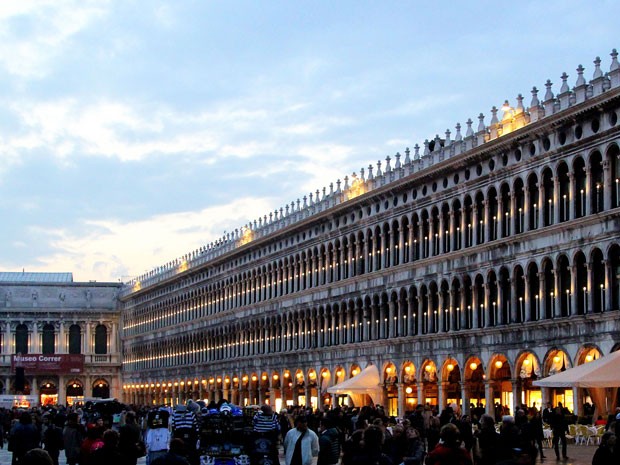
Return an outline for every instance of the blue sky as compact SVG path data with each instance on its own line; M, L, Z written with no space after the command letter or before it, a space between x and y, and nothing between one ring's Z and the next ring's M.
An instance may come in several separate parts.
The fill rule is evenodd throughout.
M3 239L0 243L0 269L7 271L72 271L75 280L124 281L209 243L230 231L343 177L438 135L483 112L490 121L490 109L523 93L528 107L532 85L542 89L549 78L557 94L565 70L573 87L578 64L584 64L586 80L592 77L594 57L601 56L603 72L609 69L611 49L620 47L620 1L475 2L367 1L104 1L0 1L0 214Z

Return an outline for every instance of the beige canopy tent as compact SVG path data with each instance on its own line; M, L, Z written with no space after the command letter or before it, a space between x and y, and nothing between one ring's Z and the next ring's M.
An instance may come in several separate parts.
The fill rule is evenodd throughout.
M610 404L614 404L617 396L617 390L620 385L620 351L616 351L606 356L601 357L595 360L533 382L533 386L546 387L570 387L587 388L594 403L599 410L599 414L603 414L605 410L613 408L613 405L606 405L606 388L612 388L611 393L611 400Z
M381 394L380 379L379 371L376 366L370 365L353 377L327 389L328 392L332 394L349 395L356 406L367 404L365 400L365 395L369 396L375 404L380 403Z

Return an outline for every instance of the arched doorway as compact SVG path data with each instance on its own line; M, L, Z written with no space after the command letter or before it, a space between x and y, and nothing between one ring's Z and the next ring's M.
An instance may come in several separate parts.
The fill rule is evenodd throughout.
M445 362L443 366L442 373L443 386L444 392L445 404L442 408L452 405L458 407L455 409L455 413L459 407L463 412L461 389L461 371L457 361L453 358L449 357Z
M84 390L83 385L80 380L75 379L68 382L66 389L66 393L67 405L82 404L84 401Z
M422 366L423 399L425 405L428 405L436 407L438 406L438 386L437 369L435 363L430 360L426 360Z
M498 354L492 358L489 368L490 372L490 386L492 399L494 406L495 419L501 421L502 416L514 412L514 403L511 378L511 369L507 359L503 354Z
M98 379L93 383L92 392L92 396L98 398L105 399L110 397L110 389L109 384L106 380L102 379Z
M477 357L472 357L467 360L465 367L465 375L467 395L470 405L470 413L473 419L474 415L479 419L482 414L484 413L486 404L485 389L485 377L484 368L481 360Z
M58 404L58 389L56 381L51 379L43 381L40 386L39 390L40 394L40 402L41 406L47 406L54 405Z
M519 399L518 401L529 408L535 408L540 411L543 409L542 400L542 393L540 388L532 385L533 381L541 377L540 365L536 356L531 352L523 352L517 360L516 370L519 374L516 380Z
M385 366L383 374L384 399L385 399L387 410L387 415L392 416L398 416L398 375L394 363L390 363Z
M549 376L555 374L566 371L567 368L571 368L572 364L568 355L563 349L554 349L549 351L544 362L544 372L545 376ZM574 412L575 401L572 388L551 388L550 396L550 400L555 407L560 403L565 407L572 412Z

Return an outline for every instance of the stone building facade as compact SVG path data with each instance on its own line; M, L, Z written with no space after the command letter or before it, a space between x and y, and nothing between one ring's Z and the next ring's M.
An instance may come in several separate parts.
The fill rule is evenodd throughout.
M276 408L287 404L328 405L345 400L326 391L372 364L380 371L381 401L393 415L401 415L418 403L507 405L563 401L578 413L588 397L587 390L541 389L531 384L536 379L608 354L620 344L620 69L614 49L608 73L602 71L598 57L590 80L579 65L575 84L571 89L565 72L557 95L548 80L542 98L534 87L527 109L520 94L514 106L493 107L488 125L480 114L476 128L472 121L414 148L300 199L129 283L120 294L123 317L123 400L140 403L178 403L190 398L227 399L239 404L272 403Z
M122 284L118 283L74 282L71 273L59 273L1 272L0 277L0 304L3 318L0 322L1 353L0 376L0 391L3 405L25 398L29 404L69 404L91 398L121 397L121 356L119 330L120 316L117 298Z

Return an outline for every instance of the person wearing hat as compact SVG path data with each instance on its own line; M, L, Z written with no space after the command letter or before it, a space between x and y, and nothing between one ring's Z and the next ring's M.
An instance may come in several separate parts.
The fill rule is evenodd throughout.
M286 465L311 465L314 457L318 457L319 451L319 442L317 434L308 428L308 422L306 416L300 416L295 419L295 427L288 432L284 440L283 446L284 448Z

